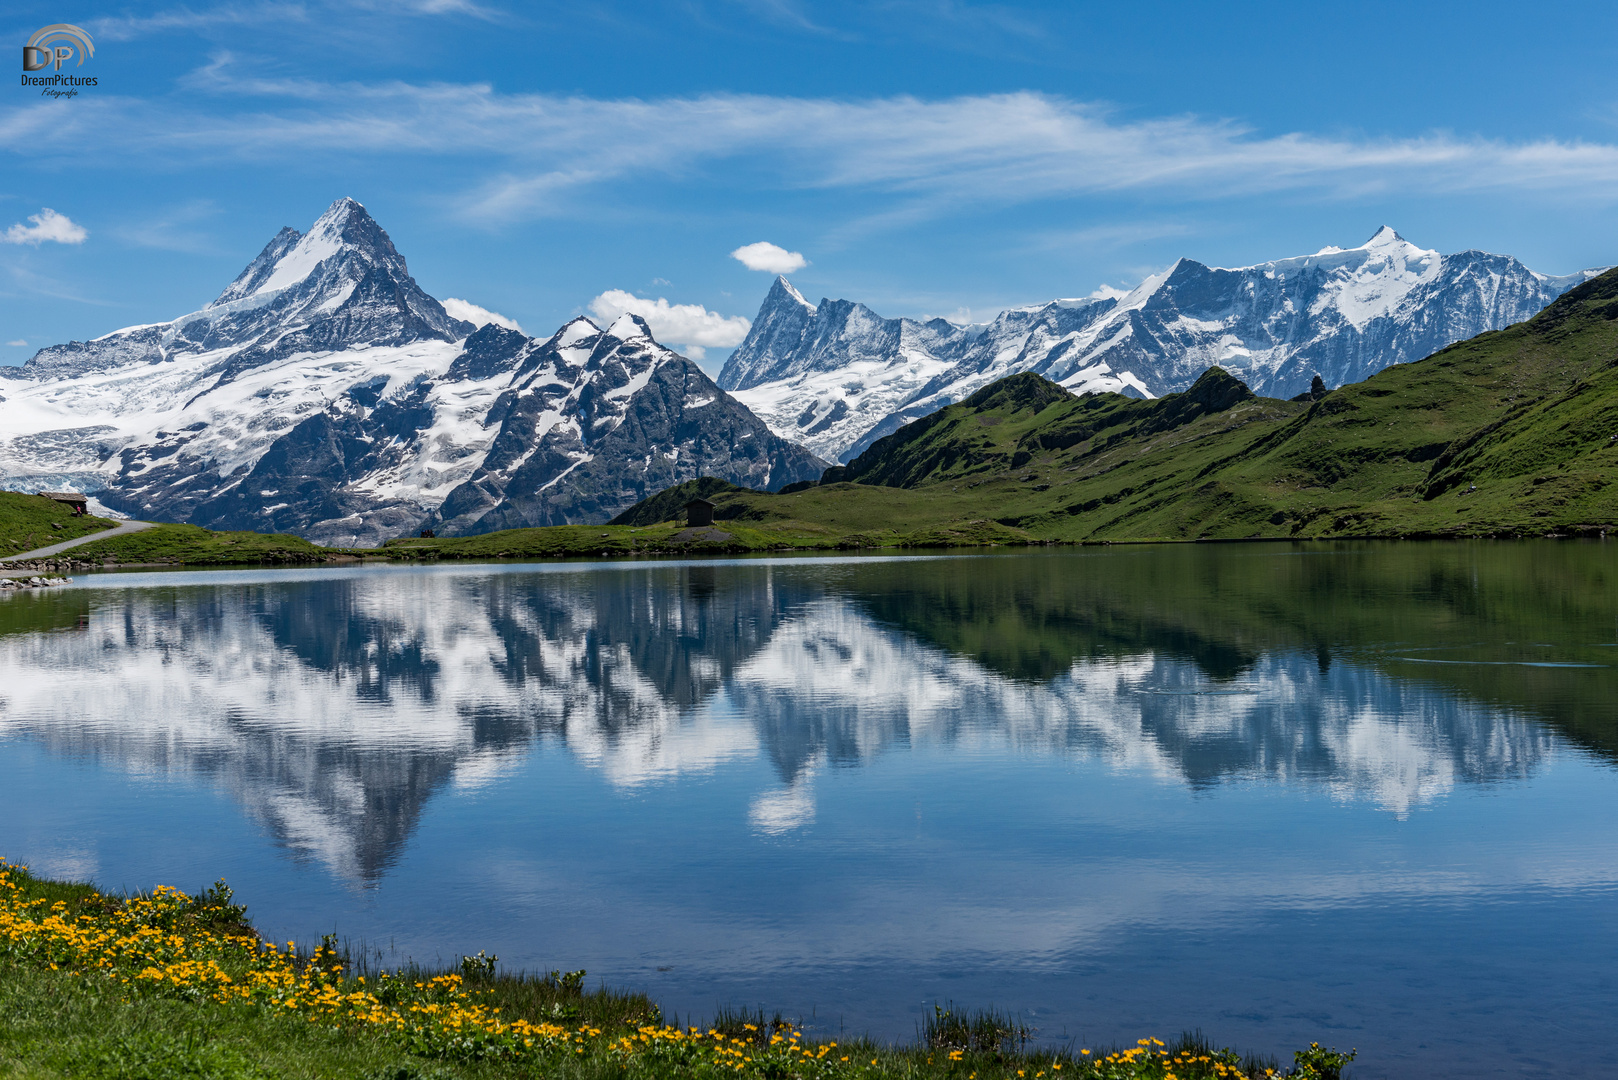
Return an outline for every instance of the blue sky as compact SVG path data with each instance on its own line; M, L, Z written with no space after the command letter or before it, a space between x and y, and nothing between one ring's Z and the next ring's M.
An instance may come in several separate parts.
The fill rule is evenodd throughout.
M1363 242L1384 222L1426 248L1504 251L1549 274L1618 261L1618 6L1604 4L980 4L949 0L510 4L502 0L206 3L184 5L9 3L0 19L14 56L39 26L70 21L92 32L97 52L80 70L100 82L75 100L47 101L14 80L0 105L0 362L21 363L40 346L176 316L208 303L283 224L305 229L335 197L357 197L390 233L424 289L499 311L539 336L624 294L669 305L668 319L715 369L772 280L729 254L744 245L769 242L808 260L790 275L807 296L861 299L884 314L986 319L1000 308L1129 284L1183 256L1231 266Z

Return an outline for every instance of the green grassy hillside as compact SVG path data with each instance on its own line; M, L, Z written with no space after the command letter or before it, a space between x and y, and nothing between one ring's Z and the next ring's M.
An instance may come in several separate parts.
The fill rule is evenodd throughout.
M297 536L260 534L251 532L216 532L191 525L165 524L145 530L85 544L62 553L63 557L90 562L113 562L125 564L180 563L191 565L219 565L267 563L308 563L348 556L316 545Z
M0 490L0 558L115 527L116 522L93 516L74 517L67 506L37 495Z

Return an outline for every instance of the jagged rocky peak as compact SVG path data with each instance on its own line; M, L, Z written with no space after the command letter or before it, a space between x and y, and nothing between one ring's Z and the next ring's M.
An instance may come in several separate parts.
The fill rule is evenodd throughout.
M244 370L300 352L338 351L358 346L397 345L426 340L459 341L476 327L452 316L411 278L405 261L388 236L359 202L347 197L334 202L305 233L284 226L215 301L200 309L167 322L126 328L89 341L75 341L41 350L12 378L60 379L137 364L163 363L187 355L208 354L215 358L208 373L228 381Z
M807 329L818 312L784 276L777 276L764 300L747 337L726 362L718 379L719 385L728 389L745 389L771 379L782 365L789 363L802 349Z
M385 267L394 277L409 278L407 265L387 235L359 202L346 196L335 201L304 234L285 226L209 307L216 307L252 297L277 292L305 281L330 259L357 260L368 266Z
M766 300L767 305L771 303L783 306L796 306L807 308L812 314L816 306L809 303L784 275L777 275Z
M410 274L405 260L384 231L357 200L345 197L334 202L304 234L285 226L220 296L197 316L213 323L262 307L274 308L280 320L343 317L347 334L375 332L390 344L427 337L453 341L470 333L474 326L449 315L438 301L421 290Z

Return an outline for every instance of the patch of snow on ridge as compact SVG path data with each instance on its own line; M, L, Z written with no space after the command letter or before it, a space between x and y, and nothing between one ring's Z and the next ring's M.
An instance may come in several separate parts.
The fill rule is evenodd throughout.
M621 341L626 341L647 336L645 331L632 314L626 312L617 317L606 330L606 334Z
M662 361L654 361L622 386L612 389L603 394L603 398L607 400L625 400L632 397L646 387Z
M292 250L278 260L271 276L242 299L277 292L303 281L325 260L340 251L342 247L341 236L329 227L319 233L310 232Z
M571 346L585 338L601 334L600 328L587 318L581 316L574 319L567 324L559 332L556 344L559 350Z

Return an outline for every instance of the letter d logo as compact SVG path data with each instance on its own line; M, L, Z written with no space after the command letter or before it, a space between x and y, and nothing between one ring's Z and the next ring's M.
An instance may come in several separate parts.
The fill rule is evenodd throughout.
M48 49L43 49L32 46L23 46L23 71L28 72L38 71L50 65L53 59L52 52Z

